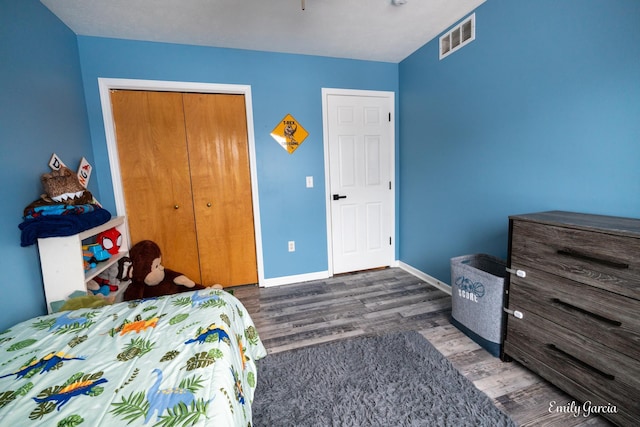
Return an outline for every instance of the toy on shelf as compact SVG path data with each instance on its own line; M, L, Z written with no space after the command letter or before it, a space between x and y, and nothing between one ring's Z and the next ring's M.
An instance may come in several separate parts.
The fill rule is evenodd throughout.
M119 251L122 244L122 235L116 228L112 228L97 235L97 243L99 244L107 251L112 255L116 255Z
M92 294L97 295L109 296L112 293L124 290L128 286L132 279L132 263L131 259L127 257L123 257L104 271L102 272L87 283L87 288Z
M82 247L85 270L89 270L91 268L95 268L98 262L107 261L112 255L99 244L95 243L93 244L83 245Z
M87 291L88 289L88 294L106 297L110 295L110 289L108 285L101 285L95 278L90 280L86 283Z
M86 186L89 180L91 170L91 166L83 157L77 174L72 171L54 154L49 164L53 171L41 175L40 179L44 192L39 197L24 208L23 213L23 220L19 225L21 232L21 246L25 247L36 243L39 238L70 236L101 225L111 220L111 214L100 206Z

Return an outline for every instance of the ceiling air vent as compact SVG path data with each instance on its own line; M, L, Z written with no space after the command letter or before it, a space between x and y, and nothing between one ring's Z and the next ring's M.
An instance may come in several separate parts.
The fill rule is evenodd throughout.
M440 45L439 58L442 59L475 39L475 12L440 38Z

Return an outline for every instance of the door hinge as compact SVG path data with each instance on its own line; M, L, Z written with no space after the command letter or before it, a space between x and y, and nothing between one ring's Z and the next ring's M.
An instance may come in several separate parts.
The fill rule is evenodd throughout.
M388 119L390 123L391 121L391 112L388 113Z
M392 188L392 184L390 180L389 182L389 190L393 189Z
M393 244L392 243L392 239L393 238L389 237L389 245Z

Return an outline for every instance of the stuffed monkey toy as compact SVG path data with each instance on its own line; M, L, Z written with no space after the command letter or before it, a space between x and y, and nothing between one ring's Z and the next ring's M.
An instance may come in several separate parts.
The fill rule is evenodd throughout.
M124 294L124 301L128 301L174 294L199 289L205 289L202 285L197 284L183 274L165 268L161 263L161 251L159 247L155 242L149 240L145 240L135 244L128 253L132 263L132 280Z

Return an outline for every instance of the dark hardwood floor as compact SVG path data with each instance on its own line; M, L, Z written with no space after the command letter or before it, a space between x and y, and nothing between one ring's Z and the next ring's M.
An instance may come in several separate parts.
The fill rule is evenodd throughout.
M246 286L231 288L247 308L269 354L330 341L371 334L378 334L402 330L416 330L428 339L463 374L491 398L500 409L506 413L520 426L611 426L602 417L577 415L574 411L560 411L575 400L516 362L505 363L492 356L450 323L451 296L399 268L390 268L336 276L329 279L265 288Z

